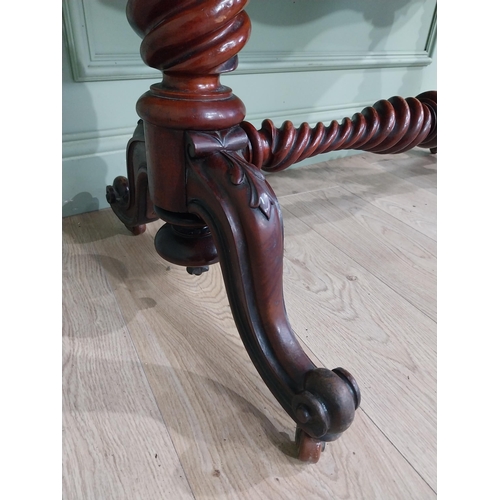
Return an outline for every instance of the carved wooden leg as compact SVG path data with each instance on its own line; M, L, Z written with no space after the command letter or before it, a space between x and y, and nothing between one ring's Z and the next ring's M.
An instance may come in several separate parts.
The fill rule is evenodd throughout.
M141 55L145 63L163 72L163 81L154 85L138 100L137 111L142 119L127 150L128 180L120 176L108 190L108 200L120 219L135 232L141 232L144 224L159 217L166 222L155 237L155 246L159 254L168 261L187 267L192 274L203 272L209 264L220 261L231 309L245 347L262 378L282 406L297 424L298 459L310 462L318 461L325 442L337 439L351 424L360 401L359 389L353 377L341 367L331 370L315 366L302 349L289 324L283 298L283 228L280 208L274 193L259 169L280 170L309 156L336 149L363 149L380 153L399 152L417 146L435 148L437 96L431 92L406 100L398 97L378 103L342 123L332 122L329 127L319 124L312 130L306 123L297 130L288 122L279 130L268 120L259 131L244 121L245 107L229 88L220 84L220 74L236 68L238 54L249 36L251 22L244 10L247 0L179 0L172 2L153 0L128 0L127 19L142 39Z
M145 232L145 224L157 220L159 216L155 214L152 202L149 195L148 188L147 168L143 122L140 120L133 135L127 146L127 177L120 176L115 179L112 186L106 186L106 197L116 215L132 233L137 235Z
M284 304L282 283L283 275L283 230L281 212L277 199L260 170L246 161L238 152L247 146L246 134L239 126L220 133L188 133L188 148L190 156L187 172L188 210L205 221L211 229L217 248L227 292L234 318L247 351L263 379L279 402L305 434L299 441L300 449L299 458L317 462L322 446L318 444L312 454L310 437L319 442L336 440L351 424L360 401L359 390L355 381L345 370L317 368L303 351L289 324Z

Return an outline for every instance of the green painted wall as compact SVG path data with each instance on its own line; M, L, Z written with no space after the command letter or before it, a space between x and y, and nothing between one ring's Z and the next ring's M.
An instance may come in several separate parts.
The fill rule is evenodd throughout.
M395 95L410 96L426 90L436 89L436 43L435 0L251 0L247 8L252 20L252 37L241 54L238 70L221 78L245 102L248 120L258 126L263 119L270 118L278 125L287 118L296 123L326 121L349 116L380 99ZM128 25L125 16L126 0L64 0L63 57L63 143L62 194L63 216L106 208L105 188L117 175L125 175L125 147L138 119L134 109L137 98L159 79L159 73L143 64L138 55L140 40ZM305 164L355 153L337 152L305 160Z

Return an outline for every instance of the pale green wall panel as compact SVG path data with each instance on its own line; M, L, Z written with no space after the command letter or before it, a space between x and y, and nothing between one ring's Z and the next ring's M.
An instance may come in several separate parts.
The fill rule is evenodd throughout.
M437 48L434 42L436 29L434 0L251 0L247 7L253 26L250 41L241 53L239 69L234 73L223 75L222 80L245 102L248 120L258 127L264 118L270 118L278 125L288 118L295 123L328 121L349 116L380 99L395 95L410 96L436 87ZM105 188L117 175L125 175L125 147L138 119L135 110L136 101L159 77L159 72L144 65L139 56L140 39L128 25L125 15L126 0L63 0L64 18L62 117L63 137L62 199L64 216L106 208ZM301 164L306 164L356 153L348 151L314 157Z
M85 156L67 158L63 160L62 167L63 184L62 189L63 204L62 213L63 217L98 210L109 206L106 201L105 192L106 185L112 184L115 177L119 175L126 175L124 168L125 152L120 150L106 153L97 153Z
M304 50L327 51L333 50L351 52L356 51L417 50L425 44L429 25L432 18L435 1L430 0L253 0L248 5L247 10L252 20L254 31L258 36L252 37L244 50L269 50L268 41L273 40L273 50L298 51Z

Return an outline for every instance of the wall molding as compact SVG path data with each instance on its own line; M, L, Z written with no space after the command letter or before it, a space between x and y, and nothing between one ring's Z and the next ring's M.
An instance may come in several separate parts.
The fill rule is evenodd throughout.
M120 151L125 152L127 143L132 136L135 127L126 127L100 131L96 131L70 134L63 134L62 139L62 156L63 160L74 159L83 157L113 153Z
M431 24L428 39L424 50L418 51L349 52L323 51L319 52L309 51L292 52L274 51L242 51L239 56L239 65L233 74L253 74L270 73L381 68L404 67L422 67L431 63L430 51L433 47L436 30L436 13ZM160 79L160 72L145 65L138 54L97 54L93 47L92 31L87 22L85 4L86 0L63 0L63 12L64 28L70 56L70 61L74 80L80 82L95 81L143 79Z
M125 162L125 152L128 141L132 136L135 126L130 127L80 133L62 134L62 160L71 160L83 157L116 153L123 153ZM304 122L314 125L318 122L328 123L333 120L340 120L346 117L351 117L365 107L372 106L374 102L360 102L355 103L309 108L302 108L248 114L245 119L258 128L263 120L269 118L274 121L276 125L281 125L283 121L290 120L297 126Z
M402 67L425 66L430 64L432 60L424 49L423 51L350 52L320 52L306 51L289 53L268 51L243 53L239 56L240 62L235 74L288 72L354 69Z
M436 6L430 26L428 36L425 47L425 51L430 55L433 55L437 40L437 6Z

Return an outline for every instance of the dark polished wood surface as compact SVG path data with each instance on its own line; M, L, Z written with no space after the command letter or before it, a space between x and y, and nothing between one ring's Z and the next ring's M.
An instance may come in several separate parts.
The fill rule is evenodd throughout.
M137 111L141 119L127 150L127 178L119 176L107 190L107 198L116 214L133 233L141 234L146 223L160 218L167 223L157 233L155 244L158 253L169 262L187 267L191 274L200 274L215 262L220 262L233 317L249 355L266 384L297 426L298 459L310 462L318 461L325 442L337 439L351 424L360 402L360 392L353 376L343 368L328 369L315 366L300 346L289 323L283 297L283 225L279 203L261 170L278 171L306 158L325 152L342 149L355 149L382 153L398 153L418 146L437 151L437 93L432 91L408 98L396 97L380 101L340 123L295 126L286 121L279 129L268 119L259 131L245 120L245 106L229 88L220 84L220 74L236 68L238 54L250 35L250 20L244 10L247 0L224 1L220 0L166 2L158 0L128 0L127 15L131 26L143 39L140 50L145 63L162 71L163 81L152 86L137 102Z

